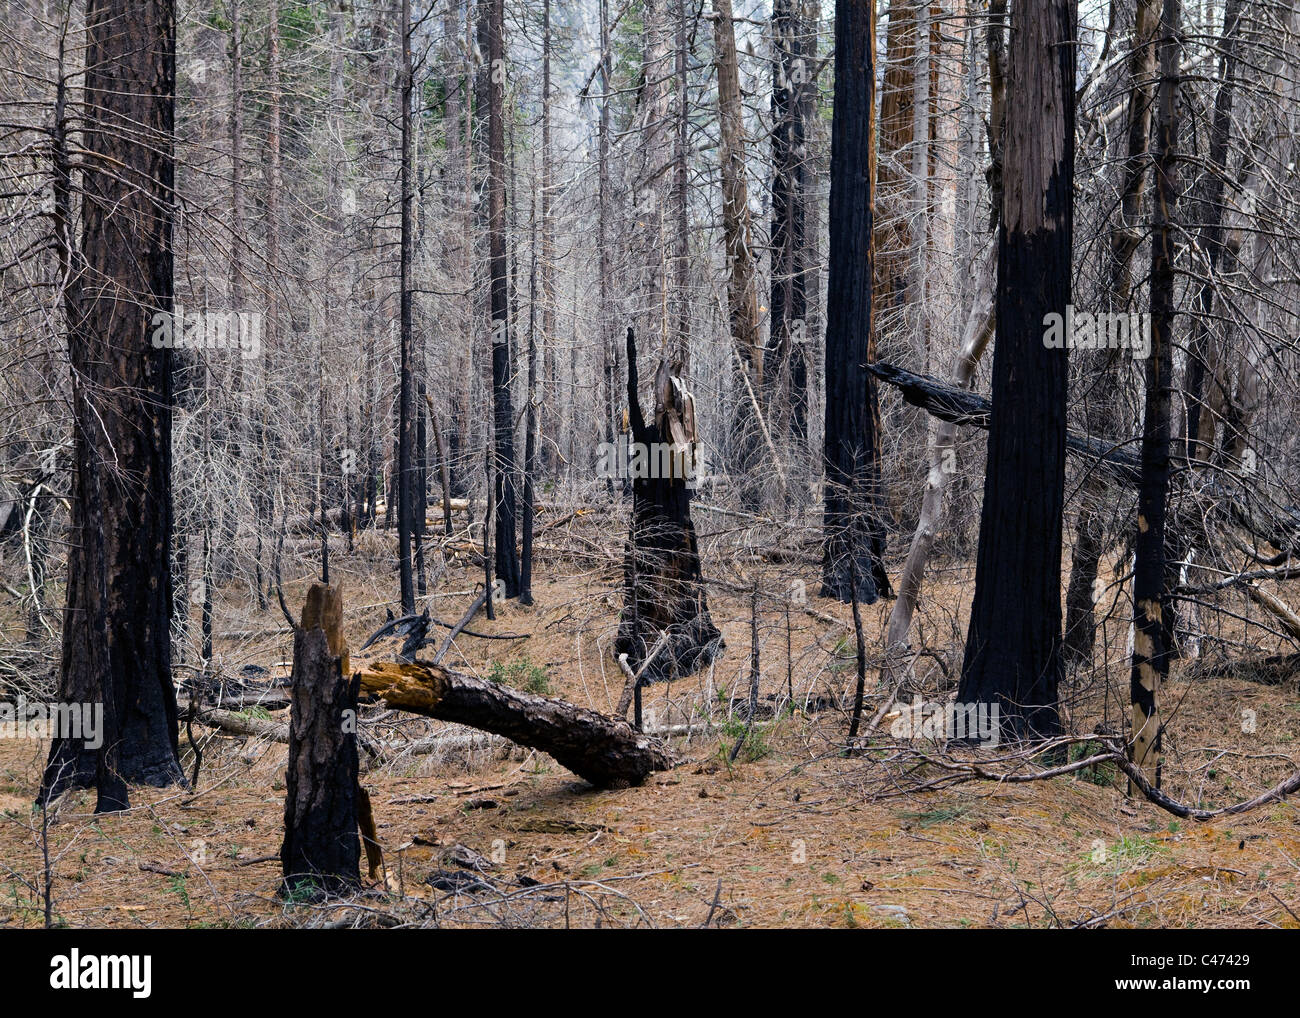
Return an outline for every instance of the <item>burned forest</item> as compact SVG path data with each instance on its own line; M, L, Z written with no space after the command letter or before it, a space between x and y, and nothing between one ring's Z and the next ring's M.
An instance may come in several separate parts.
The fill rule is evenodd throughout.
M1300 923L1300 3L1289 0L67 0L0 0L0 930L113 931L122 959L22 937L41 986L151 993L149 969L169 1004L191 953L156 930L663 928L1122 929L1145 931L1140 949L1093 948L1079 990L1251 990L1286 972L1232 939ZM965 974L1006 961L994 934L954 961ZM1159 940L1172 928L1217 931L1194 955ZM1051 964L1027 977L1052 992Z

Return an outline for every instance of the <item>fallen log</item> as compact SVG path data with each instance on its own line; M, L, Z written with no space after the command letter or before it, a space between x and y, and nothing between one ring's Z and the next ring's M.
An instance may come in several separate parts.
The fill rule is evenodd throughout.
M626 723L560 700L534 695L428 663L375 662L359 671L362 692L379 695L389 707L488 731L554 757L557 762L599 788L618 788L639 785L653 772L671 768L675 763L672 753L658 740L636 733Z
M987 430L991 424L992 401L986 397L970 391L954 387L931 377L914 373L887 363L879 362L867 365L868 370L880 380L898 389L906 402L921 409L938 418L959 425L967 425ZM1067 431L1066 440L1067 452L1095 460L1103 468L1130 486L1135 486L1140 476L1140 460L1137 454L1122 451L1112 442Z
M180 720L191 719L195 722L230 734L265 738L278 743L287 744L289 740L289 728L287 724L253 717L239 712L217 708L199 708L191 717L188 711L182 711Z

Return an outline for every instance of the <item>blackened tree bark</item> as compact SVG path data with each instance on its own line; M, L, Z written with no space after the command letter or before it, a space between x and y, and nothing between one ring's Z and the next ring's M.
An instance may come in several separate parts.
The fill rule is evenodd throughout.
M856 576L859 600L868 604L891 592L882 560L885 542L881 483L880 422L877 387L865 365L875 360L872 308L873 245L874 43L874 5L853 0L837 0L835 24L835 89L832 128L829 270L825 360L826 390L824 457L826 487L824 499L823 595L849 603L851 576Z
M1112 306L1117 310L1127 310L1133 289L1132 262L1142 238L1139 217L1147 172L1159 17L1158 0L1142 0L1136 5L1134 31L1128 63L1130 86L1128 109L1127 155L1122 167L1119 224L1110 237ZM1099 564L1104 544L1104 528L1098 504L1104 499L1105 485L1100 473L1090 472L1084 481L1066 597L1064 650L1067 660L1085 664L1092 661L1095 642L1094 600ZM1085 431L1099 437L1116 431L1112 394L1115 387L1117 352L1109 350L1088 351L1083 366L1093 369L1096 382L1088 386L1096 395L1085 404Z
M1212 338L1210 334L1217 273L1226 256L1225 232L1223 224L1224 194L1228 172L1227 167L1237 71L1242 2L1230 0L1225 7L1223 36L1220 45L1219 88L1210 132L1209 161L1201 188L1199 246L1204 252L1208 272L1200 285L1197 300L1198 315L1193 319L1185 386L1187 455L1189 459L1209 461L1213 458L1215 418L1212 408L1221 407L1228 401L1223 392L1226 380L1217 376L1211 379L1212 391L1206 393L1206 370Z
M1130 679L1132 722L1131 759L1159 788L1161 733L1156 707L1160 686L1168 674L1170 635L1164 622L1163 604L1167 601L1165 534L1171 458L1171 411L1176 231L1172 216L1177 201L1178 117L1181 1L1163 0L1159 49L1160 74L1156 135L1155 192L1150 293L1151 305L1151 350L1145 366L1145 402L1137 512L1138 524L1134 544L1134 645Z
M52 743L39 795L44 802L70 787L97 787L97 813L128 806L127 782L162 786L182 780L177 749L177 708L170 670L172 507L170 497L172 377L171 350L154 345L155 329L169 322L173 304L172 223L174 164L175 21L172 0L88 0L86 15L85 127L81 241L77 246L69 218L69 177L66 163L56 168L56 230L61 242L75 434L71 532L58 701L69 704L103 704L102 746L91 750L86 739L60 738Z
M1049 313L1063 315L1071 299L1076 9L1071 0L1045 0L1019 6L1014 13L1007 98L992 391L993 398L974 595L958 697L961 702L997 704L1005 733L1017 738L1045 737L1059 731L1058 686L1062 669L1060 571L1068 376L1068 348L1046 348L1043 322Z
M400 590L403 613L414 613L415 593L412 559L414 513L414 453L415 433L413 323L411 276L414 253L413 193L411 177L412 140L411 105L412 73L410 0L401 0L401 55L398 111L401 135L400 199L401 205L400 234L400 330L397 475L396 481Z
M623 721L556 699L530 694L478 677L457 673L428 662L401 663L380 661L358 672L363 691L379 695L389 707L495 733L521 745L550 754L557 762L599 788L621 788L640 785L652 772L670 769L676 763L672 752L655 738L635 732Z
M358 753L356 727L357 697L360 679L346 675L348 654L341 635L342 602L339 588L316 582L309 591L299 626L295 626L291 715L285 785L284 836L280 852L285 892L342 893L359 885L360 841L358 835Z
M656 469L633 479L633 517L625 564L625 598L614 653L627 655L632 672L637 673L662 637L664 643L642 675L641 684L680 678L709 663L725 645L709 613L695 531L690 515L691 486L680 456L674 455L671 477ZM655 463L663 462L659 453L674 442L674 422L679 433L694 412L681 405L680 386L674 385L665 363L660 366L655 378L655 417L647 424L640 407L634 333L627 329L628 401L632 441L648 452Z
M480 46L488 56L486 88L488 100L488 209L490 300L495 471L494 501L495 533L495 575L503 582L506 598L519 596L520 574L516 537L516 523L514 419L511 392L509 283L506 232L504 101L505 54L503 33L504 13L503 0L482 0L480 7Z

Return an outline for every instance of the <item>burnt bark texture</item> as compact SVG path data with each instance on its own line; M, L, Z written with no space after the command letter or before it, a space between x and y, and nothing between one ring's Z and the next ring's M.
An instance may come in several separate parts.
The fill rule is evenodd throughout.
M391 707L488 731L553 756L558 763L599 788L619 788L640 785L652 773L673 767L673 754L657 739L635 732L626 722L559 700L519 691L484 679L453 672L436 665L422 662L403 664L382 661L359 672L364 692L377 694Z
M835 24L835 88L832 126L829 275L825 351L826 396L824 446L826 485L824 500L823 595L849 603L851 576L856 576L858 600L869 604L891 592L882 559L885 545L884 509L881 482L880 420L877 387L866 366L875 360L872 302L873 245L874 45L874 6L854 0L837 0Z
M630 667L636 674L662 638L663 645L641 675L640 684L680 678L711 662L725 645L710 616L695 531L690 514L692 488L676 454L671 477L659 470L649 471L660 476L634 477L632 522L624 569L625 598L614 653L627 654ZM627 334L629 416L632 439L656 465L664 459L658 451L679 444L683 418L693 418L693 408L680 406L680 387L662 364L656 376L655 417L647 424L639 400L635 337L630 327Z
M495 471L494 505L495 529L495 575L503 582L506 598L518 597L520 587L520 567L516 543L517 521L515 474L514 414L512 407L509 284L506 233L506 213L504 109L505 50L503 32L504 0L482 0L480 7L480 47L488 55L488 65L481 73L485 74L488 111L488 208L491 352Z
M309 593L300 626L295 627L289 739L284 820L285 834L280 853L285 894L340 894L359 885L361 844L358 834L358 756L356 726L358 678L345 676L346 651L338 635L341 600L337 589L316 582Z
M411 0L401 0L401 58L398 114L401 138L400 196L399 375L397 464L397 516L400 598L404 614L413 614L416 597L412 558L415 523L415 416L412 270L414 255L413 189L411 175L412 145L411 95L413 84L411 42ZM418 510L423 520L424 507L422 503Z
M1130 87L1128 110L1127 153L1122 168L1119 222L1110 237L1112 306L1116 310L1128 310L1133 288L1132 262L1142 238L1139 216L1149 160L1149 142L1153 99L1159 14L1158 0L1140 0L1136 7L1134 29L1128 64ZM1066 599L1064 650L1067 661L1089 665L1093 659L1096 627L1094 609L1099 563L1105 548L1105 528L1099 505L1106 495L1102 477L1092 472L1084 480ZM1084 417L1086 430L1097 437L1117 430L1114 394L1118 380L1116 351L1088 351L1080 367L1089 371Z
M86 10L85 114L80 244L70 221L70 172L65 161L56 165L55 197L56 233L66 280L64 294L75 434L70 539L58 700L62 704L103 704L103 746L93 751L82 738L57 739L51 746L40 792L42 802L71 787L97 787L97 812L127 808L127 782L161 786L183 781L177 753L177 707L171 675L170 619L173 599L170 559L173 519L170 495L172 390L172 351L152 341L173 308L172 224L175 25L171 0L89 0Z
M1070 0L1045 0L1019 7L1013 12L1003 162L1003 208L1000 226L991 415L974 596L958 695L959 702L997 704L1004 733L1011 738L1039 738L1059 732L1058 687L1062 672L1061 559L1068 374L1067 345L1048 349L1043 326L1047 314L1063 315L1072 298L1072 257L1076 7Z
M1132 726L1131 759L1158 788L1160 783L1161 728L1156 708L1159 688L1168 675L1171 634L1164 606L1168 603L1165 539L1171 458L1171 393L1172 383L1176 229L1172 216L1177 201L1178 117L1181 0L1164 0L1161 19L1159 51L1160 71L1154 176L1155 199L1153 221L1150 295L1152 323L1151 351L1145 366L1145 404L1141 454L1142 463L1137 506L1138 524L1134 542L1134 645L1130 679Z

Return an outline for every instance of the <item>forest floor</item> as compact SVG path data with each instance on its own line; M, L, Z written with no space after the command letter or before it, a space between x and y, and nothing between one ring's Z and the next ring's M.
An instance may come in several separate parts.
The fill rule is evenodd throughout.
M1204 823L1180 820L1125 791L1107 767L1022 785L979 781L917 792L915 776L940 773L925 764L892 789L881 765L896 742L882 724L878 748L851 758L842 753L856 669L848 606L817 598L813 561L773 566L759 562L712 587L710 605L728 648L712 670L645 691L647 725L692 726L671 741L683 764L629 790L596 792L548 758L493 738L453 739L434 752L411 753L413 740L457 727L388 713L367 730L384 744L385 761L361 774L374 806L387 872L347 903L286 902L277 897L286 746L194 726L203 751L198 790L133 788L130 812L95 818L93 793L71 793L51 813L47 836L32 806L48 746L37 739L0 738L0 928L43 925L47 847L53 921L77 927L410 925L975 927L1124 926L1300 927L1300 812L1287 802ZM610 712L623 686L609 652L620 605L619 562L595 548L585 566L539 559L540 582L531 609L511 602L473 627L486 633L530 633L525 641L458 640L450 665ZM1251 797L1296 769L1300 709L1294 676L1281 686L1235 677L1200 679L1181 661L1167 689L1165 789L1179 800L1213 808ZM944 696L959 665L970 569L940 563L927 587L919 681L931 697ZM292 644L277 607L250 611L248 591L231 587L217 604L218 657L228 675L250 662L285 675ZM1068 729L1084 734L1105 720L1122 727L1128 698L1123 628L1114 626L1112 661L1072 677L1063 695ZM379 625L391 584L380 548L363 545L330 563L344 585L344 630L354 650ZM733 708L749 696L750 583L773 596L760 613L761 694L778 715L754 725L733 764L727 757L746 729ZM437 570L433 615L453 622L463 612L478 576L463 559ZM305 560L285 577L286 600L295 611L312 576ZM863 608L869 655L878 649L888 603ZM806 605L786 614L792 571L807 573ZM882 702L868 669L868 718ZM182 734L183 763L194 762Z

